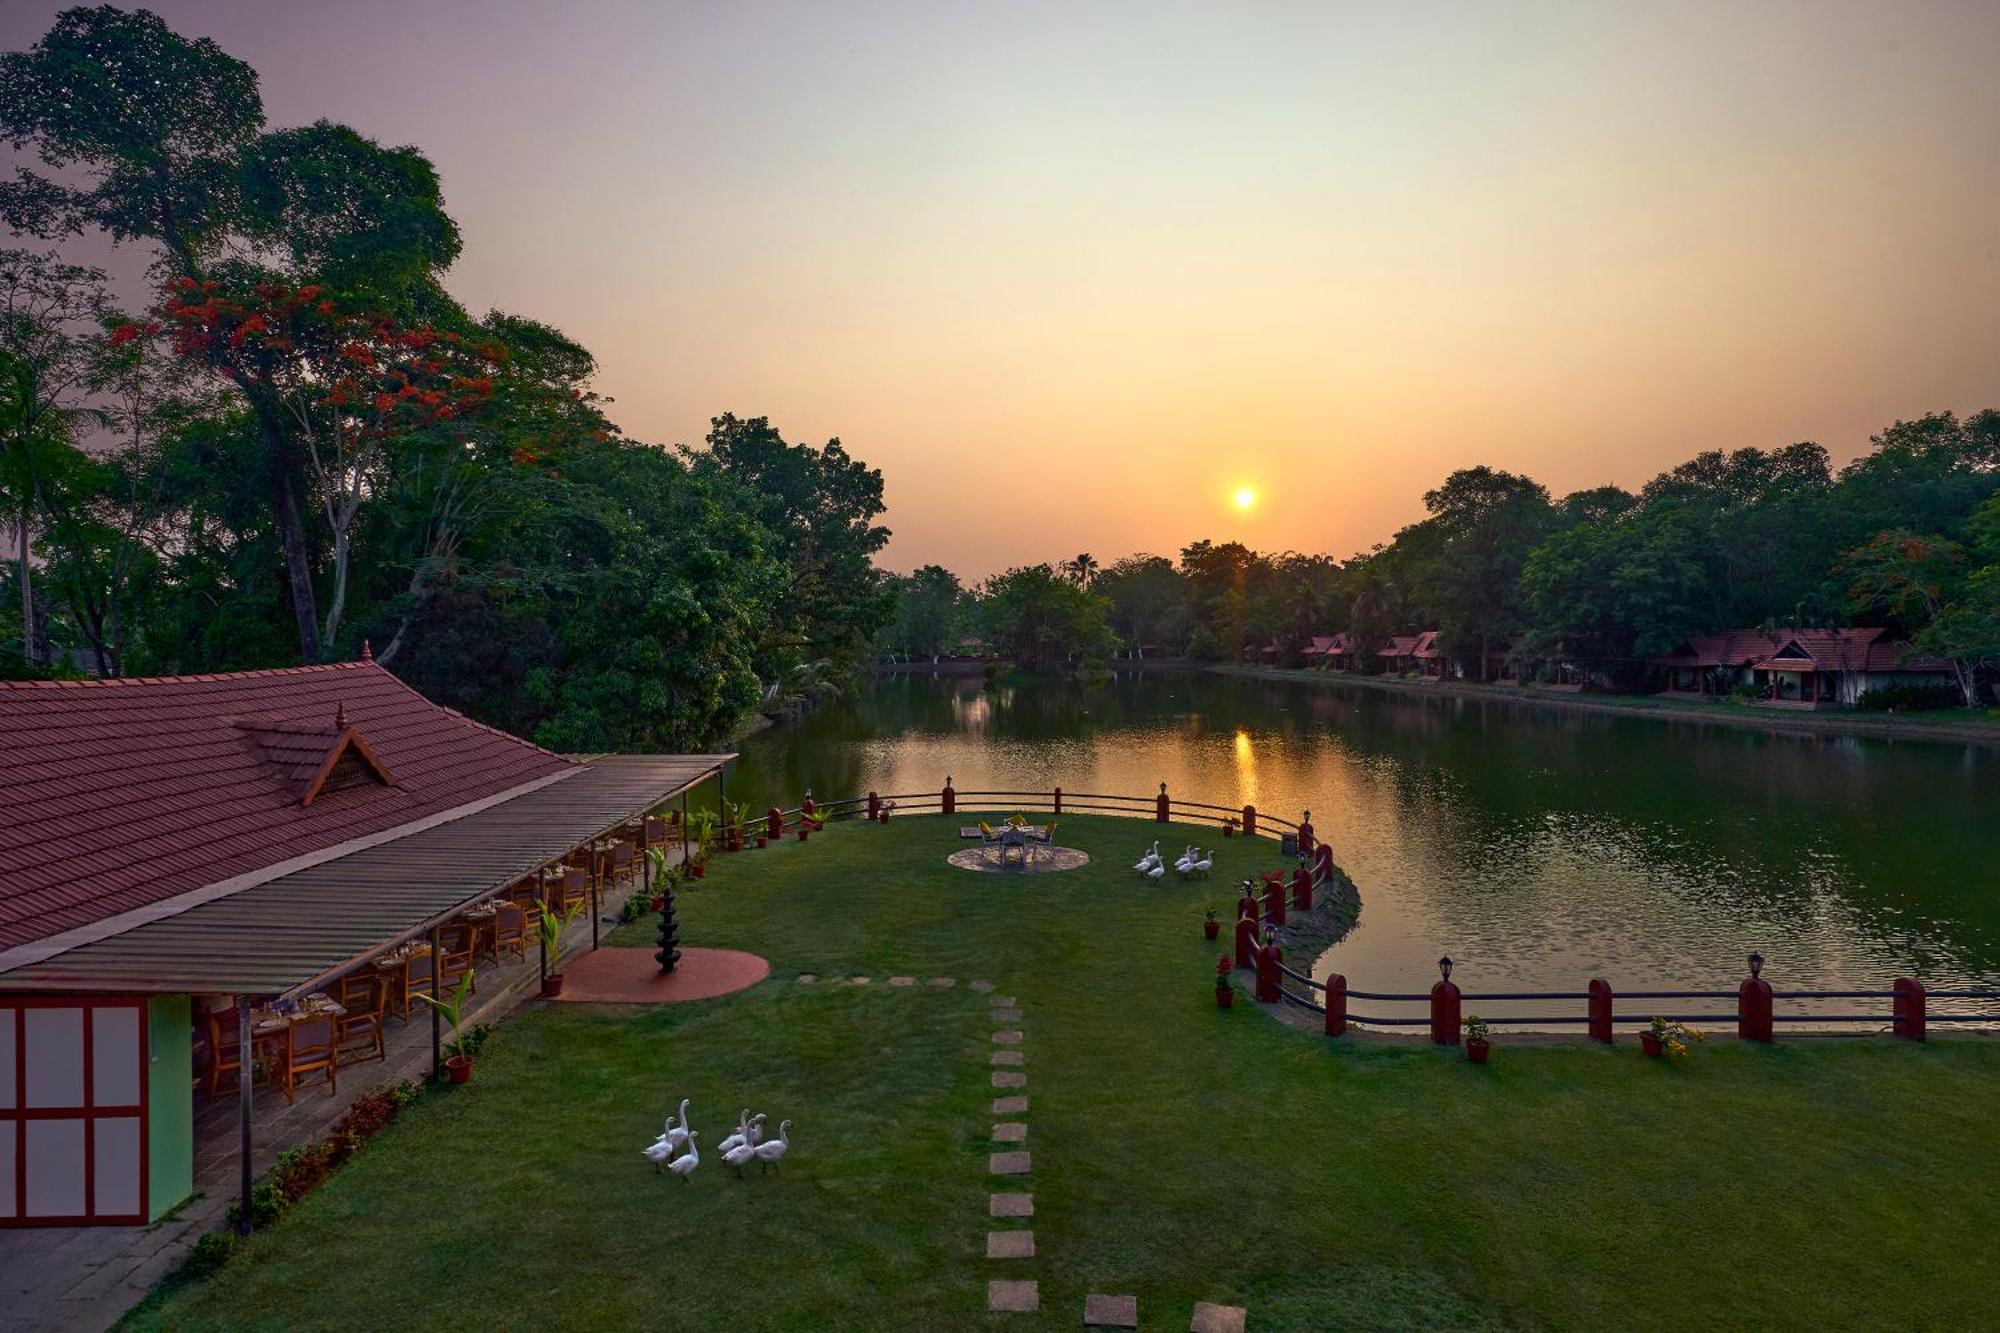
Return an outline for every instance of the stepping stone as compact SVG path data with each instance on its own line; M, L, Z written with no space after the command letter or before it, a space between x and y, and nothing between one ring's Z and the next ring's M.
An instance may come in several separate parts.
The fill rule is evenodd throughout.
M1017 1003L1014 996L993 996L990 1001L993 1006L998 1007L1012 1007Z
M946 977L935 977L930 980L928 984L933 987L942 988L949 988L955 986L956 982L954 978Z
M1017 1023L1022 1021L1021 1010L1008 1008L1010 1009L994 1009L993 1014L993 1021L1007 1023Z
M1017 1088L1026 1086L1026 1075L1022 1072L1010 1070L997 1070L991 1074L991 1086L998 1088Z
M1138 1328L1136 1297L1106 1295L1093 1293L1086 1297L1083 1325L1095 1327Z
M992 1103L991 1110L994 1115L1006 1115L1025 1114L1029 1108L1029 1099L1025 1096L1010 1096L995 1099Z
M984 980L973 980L968 982L968 987L973 990L979 992L990 992L995 988L992 982Z
M1005 1230L1001 1231L989 1231L987 1239L987 1258L992 1259L1016 1259L1033 1258L1035 1254L1034 1233L1030 1230Z
M915 978L908 976L893 976L888 979L888 984L895 987L908 987L915 985Z
M1002 1143L1020 1143L1026 1141L1028 1125L1024 1122L1004 1122L994 1124L992 1130L992 1141Z
M1023 1033L1018 1030L1010 1030L995 1032L992 1037L992 1041L997 1044L1008 1045L1018 1045L1023 1039Z
M1227 1306L1199 1301L1194 1304L1189 1333L1244 1333L1246 1325L1246 1311L1244 1307Z
M1020 1175L1029 1173L1031 1166L1031 1154L1025 1151L1008 1151L989 1154L989 1174L1000 1175Z
M1034 1211L1033 1196L1025 1193L998 1193L990 1195L989 1206L990 1216L1002 1218L1031 1217Z
M796 979L797 984L814 984L818 979L816 974L800 974Z
M1016 1050L1003 1050L992 1053L990 1063L996 1066L1018 1066L1024 1064L1025 1056L1023 1052Z
M990 1312L1033 1312L1039 1309L1038 1283L1033 1280L992 1280L988 1282Z

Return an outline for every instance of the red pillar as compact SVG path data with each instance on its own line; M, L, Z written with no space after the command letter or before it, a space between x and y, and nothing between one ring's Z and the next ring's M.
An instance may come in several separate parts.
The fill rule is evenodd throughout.
M1926 993L1924 987L1913 978L1901 977L1892 982L1893 998L1894 1032L1898 1037L1921 1042L1926 1039Z
M1247 968L1252 966L1258 925L1254 917L1241 915L1236 922L1235 951L1235 965L1239 968Z
M1255 920L1259 914L1257 899L1246 884L1244 892L1238 902L1238 918L1247 917Z
M1248 837L1257 835L1257 813L1254 804L1245 804L1242 811L1242 828L1244 836Z
M1738 1019L1738 1035L1740 1039L1770 1043L1773 1039L1773 994L1771 985L1761 978L1762 957L1754 953L1749 956L1752 975L1739 986Z
M1311 812L1307 810L1302 813L1302 817L1298 829L1298 840L1299 854L1302 858L1312 856L1316 840L1316 833L1311 821Z
M1277 926L1285 925L1287 918L1285 903L1285 887L1281 881L1271 881L1266 884L1264 895L1264 913L1266 920Z
M1593 979L1589 984L1588 1017L1588 1034L1590 1039L1609 1044L1613 1041L1613 1027L1614 995L1609 983L1599 979Z
M1165 823L1169 822L1170 816L1170 803L1167 791L1167 785L1162 781L1156 801L1156 822Z
M783 814L777 807L770 807L766 814L767 836L773 840L781 839L783 832Z
M1327 978L1325 995L1326 1003L1326 1016L1325 1031L1328 1036L1343 1036L1347 1025L1347 982L1343 974L1332 974Z
M1324 883L1330 879L1333 872L1333 858L1330 846L1323 842L1318 844L1315 856L1315 864L1313 875L1316 882Z
M1257 954L1257 997L1261 1002L1276 1004L1282 999L1279 964L1282 960L1282 948L1274 942L1265 945Z
M1433 986L1430 993L1430 1017L1431 1039L1434 1044L1454 1046L1461 1043L1461 989L1450 980L1448 974Z
M880 799L878 793L872 790L867 795L867 816L870 821L878 820L880 813Z
M956 795L949 775L941 792L941 809L943 814L950 815L955 813Z
M817 807L809 790L803 796L801 806L801 815L802 821L817 822Z
M1309 911L1313 908L1312 886L1311 875L1302 865L1295 869L1292 880L1293 900L1293 908L1302 912Z
M1058 786L1053 789L1053 804L1052 813L1059 816L1062 812L1062 789Z

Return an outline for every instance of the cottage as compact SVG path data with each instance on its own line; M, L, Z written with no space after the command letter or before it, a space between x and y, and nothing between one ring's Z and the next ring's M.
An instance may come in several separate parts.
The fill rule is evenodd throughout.
M1417 672L1428 678L1443 678L1446 663L1444 655L1437 644L1438 632L1433 630L1410 635L1393 636L1375 653L1385 664L1385 669L1402 673Z
M392 957L425 955L421 973L397 971L410 988L451 982L459 939L466 969L481 947L522 943L503 928L548 893L591 902L652 834L647 812L719 772L730 755L563 757L434 705L367 658L355 663L196 677L73 682L0 682L0 1175L0 1225L147 1223L171 1210L196 1188L198 1125L218 1130L236 1152L201 1152L207 1162L240 1158L247 1187L252 1135L251 1088L259 1073L291 1103L309 1014L336 1011L314 999L356 979L374 996ZM349 1010L313 1072L334 1079L358 1018ZM379 998L361 1045L381 1050ZM475 930L468 909L503 925Z
M1951 684L1955 679L1949 661L1917 652L1906 642L1887 639L1881 626L1766 631L1741 629L1690 637L1672 653L1648 660L1666 675L1666 696L1701 697L1724 694L1747 687L1758 695L1756 703L1803 708L1854 706L1868 690L1899 684Z

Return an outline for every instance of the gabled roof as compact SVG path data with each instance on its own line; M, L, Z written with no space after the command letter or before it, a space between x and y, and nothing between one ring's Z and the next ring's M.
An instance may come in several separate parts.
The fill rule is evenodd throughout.
M1909 643L1882 639L1886 631L1878 626L1846 629L1804 629L1791 632L1767 658L1753 664L1756 669L1887 672L1902 671L1919 673L1950 671L1950 664L1942 658L1916 653Z
M1418 635L1412 656L1425 659L1435 658L1441 655L1437 645L1438 631L1427 631Z
M1691 636L1673 652L1650 659L1651 664L1661 666L1704 667L1746 667L1767 657L1782 645L1783 636L1770 631L1737 628L1712 634Z
M419 821L576 769L575 763L429 702L371 660L352 663L222 675L81 682L0 682L0 951ZM354 781L328 780L345 761L359 762Z

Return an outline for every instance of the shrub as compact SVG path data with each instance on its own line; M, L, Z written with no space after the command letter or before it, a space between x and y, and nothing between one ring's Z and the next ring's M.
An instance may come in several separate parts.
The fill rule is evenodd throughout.
M1962 702L1961 693L1955 686L1941 682L1897 682L1867 690L1858 698L1857 708L1875 711L1913 711L1958 707Z
M233 1252L236 1238L233 1232L224 1231L206 1234L198 1240L178 1270L181 1277L200 1278L213 1274L225 1264Z

